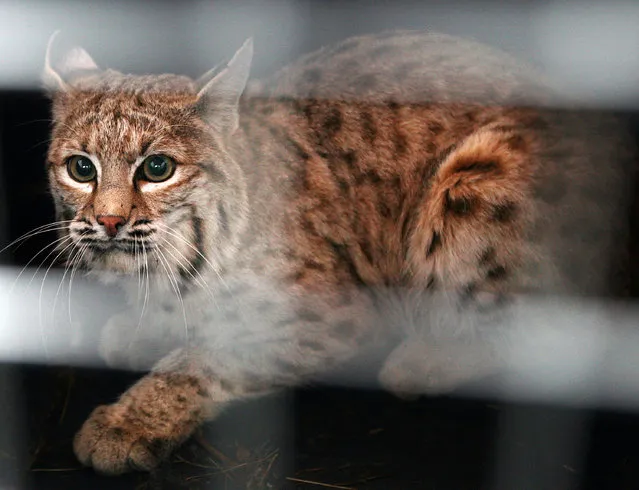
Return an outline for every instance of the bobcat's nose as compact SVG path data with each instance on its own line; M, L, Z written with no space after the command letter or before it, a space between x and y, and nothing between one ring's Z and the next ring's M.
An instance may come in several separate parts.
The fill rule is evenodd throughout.
M97 222L104 227L109 237L115 237L120 227L125 224L126 220L123 216L107 215L101 215L96 217Z

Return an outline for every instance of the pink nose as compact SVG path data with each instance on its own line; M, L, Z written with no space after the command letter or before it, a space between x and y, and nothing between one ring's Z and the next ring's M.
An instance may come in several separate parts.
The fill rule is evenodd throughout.
M101 225L104 226L107 233L110 237L114 237L117 233L119 228L124 225L126 221L124 217L120 216L110 215L101 215L96 217L97 222Z

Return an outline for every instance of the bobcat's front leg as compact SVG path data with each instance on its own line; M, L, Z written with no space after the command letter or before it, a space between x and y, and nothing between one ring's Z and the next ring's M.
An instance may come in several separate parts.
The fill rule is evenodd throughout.
M111 317L101 331L99 347L99 354L111 368L139 371L148 371L162 358L178 347L183 346L186 342L183 332L179 327L182 320L181 312L177 307L170 311L165 308L154 306L144 311L137 309L129 310Z
M185 440L201 422L214 415L221 404L213 404L209 383L203 377L182 372L167 372L157 371L146 376L124 393L115 404L96 407L74 439L74 450L79 460L87 466L92 466L99 472L109 474L119 474L132 469L151 470L175 447Z
M102 473L117 474L133 469L148 470L154 467L177 446L190 436L200 423L215 416L231 401L267 393L278 387L293 385L355 355L361 346L372 339L371 332L375 324L370 316L371 304L361 307L351 304L339 307L298 308L293 316L286 316L277 321L268 318L267 325L243 319L240 310L231 315L235 324L229 326L229 331L234 333L233 338L193 348L178 349L162 360L153 371L125 392L115 404L96 408L76 436L74 443L75 452L80 461Z

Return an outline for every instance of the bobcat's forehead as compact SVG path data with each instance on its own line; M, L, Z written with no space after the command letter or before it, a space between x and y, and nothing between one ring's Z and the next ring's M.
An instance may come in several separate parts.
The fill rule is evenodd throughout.
M110 90L106 91L87 91L78 93L64 105L53 132L53 140L50 150L50 161L60 162L78 150L93 155L107 162L132 165L141 154L163 153L182 163L194 163L203 158L203 153L212 146L206 126L194 113L195 96L191 94L170 92L142 93Z

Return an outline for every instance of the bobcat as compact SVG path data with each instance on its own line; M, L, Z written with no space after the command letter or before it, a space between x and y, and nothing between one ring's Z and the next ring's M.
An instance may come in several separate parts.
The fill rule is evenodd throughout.
M175 75L131 75L100 69L83 49L73 48L59 66L52 63L49 46L43 78L52 98L53 126L47 168L58 217L65 222L61 246L70 244L68 260L105 281L116 281L129 292L130 308L111 319L102 331L101 353L110 365L151 370L112 404L96 408L77 434L73 449L82 463L109 474L152 469L202 423L232 403L306 381L392 338L400 340L379 374L383 384L397 393L438 393L499 368L503 357L494 338L510 332L509 311L519 294L602 294L615 265L610 252L624 234L623 220L615 218L626 198L623 169L625 137L612 120L557 109L561 101L542 77L505 54L450 36L417 32L390 32L349 39L304 57L269 78L247 84L254 47L249 39L223 69L213 69L197 80Z

